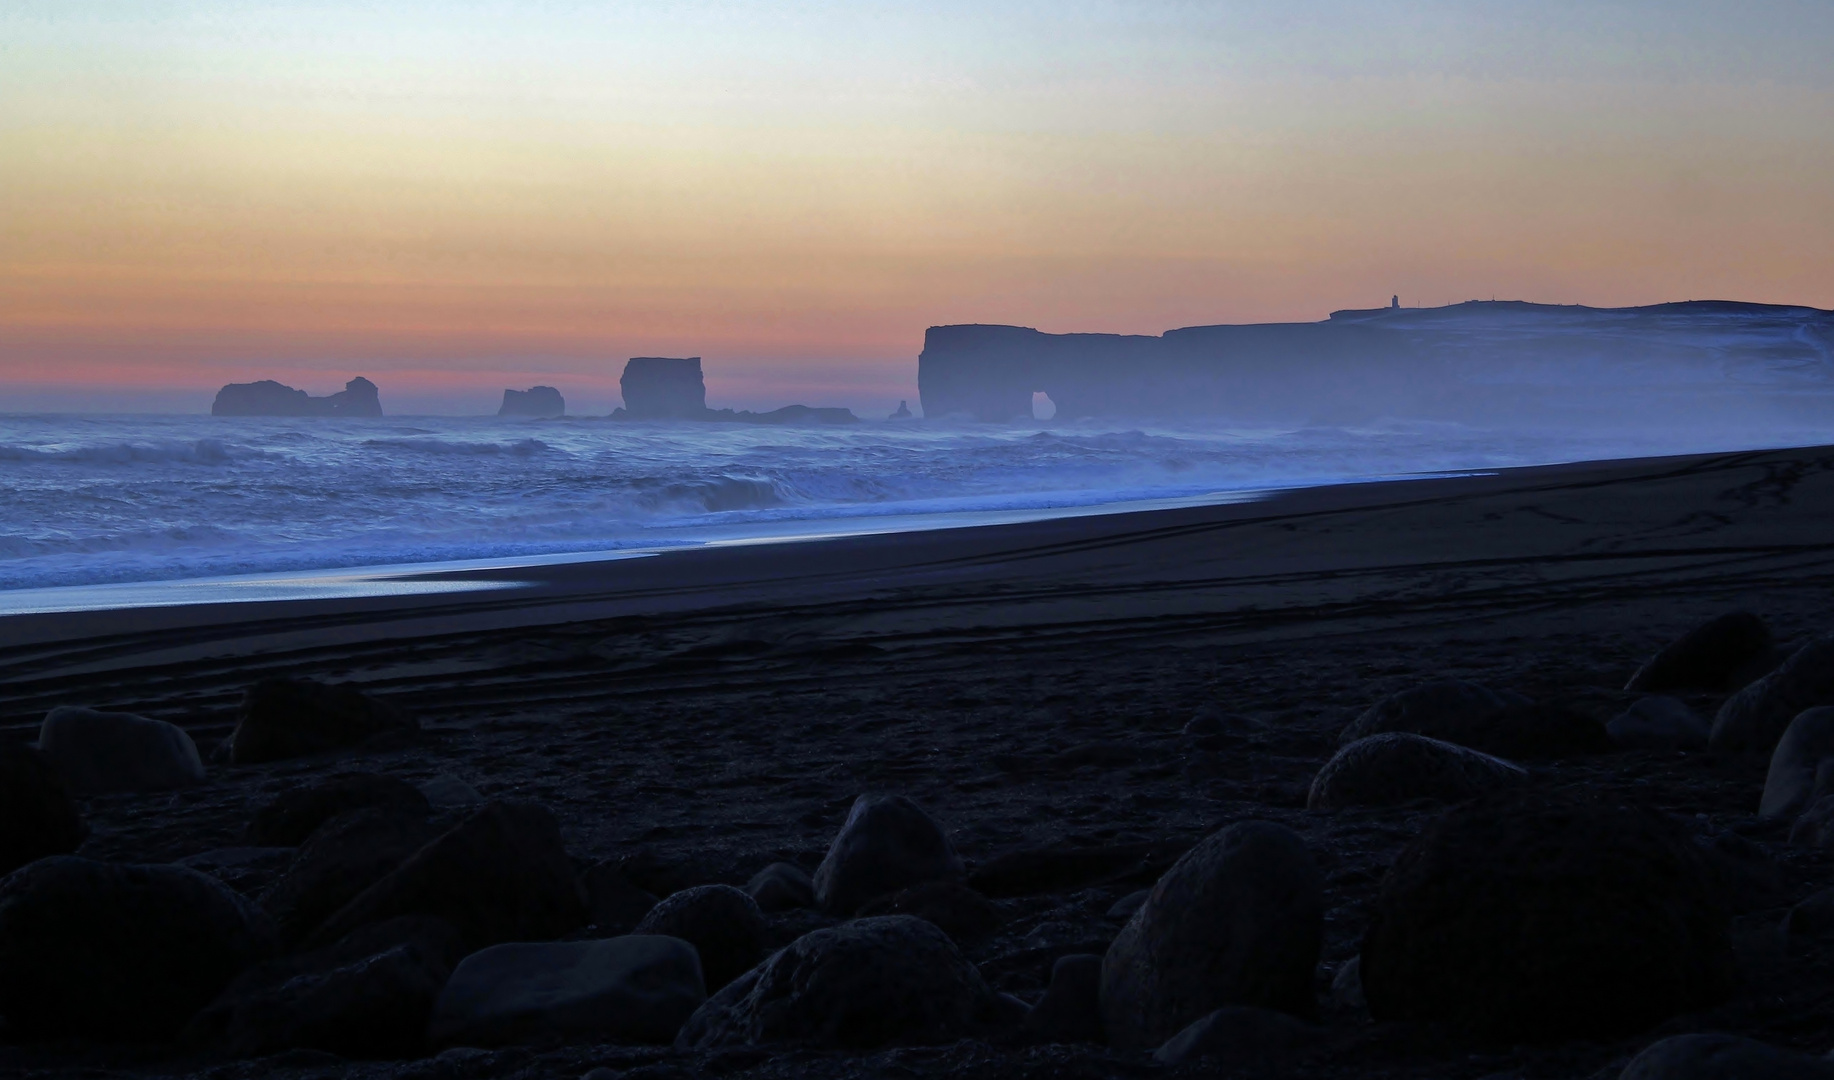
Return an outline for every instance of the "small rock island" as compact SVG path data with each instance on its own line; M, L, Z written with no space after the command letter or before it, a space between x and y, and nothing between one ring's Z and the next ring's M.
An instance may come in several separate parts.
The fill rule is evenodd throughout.
M325 397L311 397L306 391L289 387L274 380L225 385L217 394L211 409L212 416L268 416L291 417L322 416L377 418L383 416L376 384L361 376L348 381L344 390Z
M553 386L534 386L523 392L506 388L498 416L507 417L553 418L565 415L565 405L563 395Z
M847 408L816 408L797 404L764 413L708 409L701 358L635 357L628 361L619 383L625 406L612 412L611 419L714 421L762 424L827 424L859 422L857 417Z

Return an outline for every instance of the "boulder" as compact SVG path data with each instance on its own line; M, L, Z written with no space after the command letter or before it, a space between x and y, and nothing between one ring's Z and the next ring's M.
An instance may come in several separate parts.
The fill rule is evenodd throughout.
M1728 829L1713 835L1696 838L1697 847L1704 856L1709 873L1716 884L1721 903L1736 915L1777 906L1782 901L1785 885L1781 867L1763 846Z
M1004 920L1000 910L975 890L957 881L931 881L879 897L861 906L857 912L862 916L905 914L924 919L936 925L958 943L971 943L992 934Z
M658 935L682 939L693 945L698 953L706 990L716 991L763 960L770 927L758 905L746 892L729 885L718 884L695 887L672 894L653 907L632 931L638 935Z
M232 764L247 764L286 759L352 746L385 732L415 730L419 725L392 707L348 685L326 685L305 680L274 678L261 680L247 690L239 710L237 725L230 739Z
M1637 1055L1620 1073L1618 1080L1834 1080L1834 1063L1743 1037L1715 1033L1672 1036L1654 1043Z
M398 867L435 837L434 831L425 818L378 805L345 812L323 823L299 849L291 863L261 898L263 906L274 918L285 940L292 942L302 940L322 922Z
M461 809L481 804L486 800L474 787L461 778L451 773L443 773L419 785L419 792L431 806L442 810Z
M589 868L582 877L582 885L586 892L589 928L594 929L598 936L613 936L630 932L659 903L654 895L632 883L622 872L617 861L603 861Z
M308 786L284 792L258 810L245 831L246 843L258 846L299 846L326 821L345 812L365 808L377 808L405 817L427 817L431 809L427 799L411 784L401 779L374 773L359 772L338 775Z
M275 945L273 928L258 908L210 876L178 866L110 864L66 855L44 858L16 871L0 885L0 1009L14 1031L49 1040L72 1038L95 1041L163 1041L176 1035L184 1023L242 970L270 955Z
M1695 627L1660 651L1635 672L1626 685L1628 691L1656 694L1677 690L1724 692L1735 691L1763 673L1775 660L1775 644L1762 618L1747 612L1735 612L1719 616Z
M1528 773L1520 766L1472 749L1420 735L1396 732L1371 736L1342 747L1313 779L1306 805L1312 810L1331 810L1354 806L1386 806L1424 799L1453 803L1525 781Z
M1204 1015L1166 1041L1153 1054L1154 1060L1169 1067L1203 1060L1230 1071L1284 1065L1300 1056L1316 1041L1318 1034L1311 1026L1284 1012L1244 1006L1229 1006Z
M83 841L86 830L59 774L37 749L13 741L0 741L0 877L36 859L73 852Z
M323 947L364 925L408 914L427 914L447 919L458 928L469 949L477 949L505 941L541 941L560 937L585 922L585 898L553 817L544 807L529 803L491 802L428 844L333 914L307 940L308 947Z
M812 879L821 910L834 915L849 916L867 900L926 881L958 879L964 875L964 866L941 827L915 803L902 796L871 797L862 795L855 801L846 820Z
M1104 1043L1100 1003L1102 956L1091 953L1077 953L1059 957L1055 962L1045 994L1023 1023L1023 1037L1028 1043Z
M1772 754L1759 809L1760 817L1771 820L1797 816L1807 809L1815 799L1817 772L1822 763L1834 758L1834 707L1819 707L1806 710L1795 717L1784 731Z
M203 781L203 762L191 736L176 725L131 714L62 705L49 711L40 728L38 747L75 793L167 790Z
M1476 683L1455 679L1441 679L1427 682L1390 694L1369 707L1339 733L1339 744L1344 745L1378 734L1393 732L1417 734L1468 745L1467 738L1482 738L1483 722L1511 704L1526 704L1528 699L1513 695L1505 696Z
M1783 924L1785 932L1793 936L1816 938L1834 937L1834 889L1825 889L1812 895L1793 906L1786 916Z
M1323 919L1323 879L1302 839L1289 829L1266 821L1246 821L1223 829L1193 848L1164 876L1107 950L1102 969L1101 1008L1108 1041L1119 1048L1146 1048L1158 1045L1204 1015L1226 1005L1251 1005L1309 1016L1314 1010L1313 979L1320 949Z
M706 999L699 961L689 943L673 937L637 934L590 941L500 944L470 955L460 963L436 999L427 1035L433 1045L498 1046L522 1041L552 1039L627 1044L666 1044Z
M520 417L551 418L563 416L565 412L565 404L562 395L556 388L549 386L534 386L525 391L505 389L498 415L502 417Z
M1713 748L1732 752L1771 753L1793 719L1801 712L1819 706L1834 705L1834 634L1814 638L1791 654L1779 667L1738 691L1721 706L1708 741Z
M1673 1015L1716 1004L1730 993L1735 975L1728 914L1699 849L1673 822L1652 810L1541 799L1530 793L1506 793L1448 811L1406 848L1384 878L1362 946L1360 977L1372 1016L1379 1021L1447 1022L1485 1040L1528 1042L1610 1037L1635 1032Z
M1337 968L1331 981L1330 1000L1337 1009L1356 1011L1366 1010L1367 1002L1362 989L1360 968L1361 964L1360 957L1352 957Z
M1792 824L1788 842L1794 845L1819 848L1834 847L1834 796L1821 796Z
M748 882L746 889L764 912L771 913L813 907L815 901L813 884L809 875L793 864L784 862L777 862L768 865Z
M867 1049L890 1045L930 1045L948 1043L978 1034L1005 1011L976 969L943 932L930 923L907 916L883 916L857 920L804 935L713 996L684 1025L674 1044L681 1050L796 1042L822 1047Z
M1710 728L1706 721L1684 703L1674 698L1661 695L1650 695L1637 700L1622 714L1606 724L1606 734L1616 746L1633 749L1660 750L1692 750L1706 747Z
M328 949L263 963L240 976L187 1026L183 1039L193 1046L207 1045L228 1056L253 1057L290 1049L313 1049L355 1058L416 1057L424 1048L427 1025L436 998L458 959L459 943L456 929L441 919L408 917L369 927Z
M236 846L209 850L176 860L176 864L210 875L244 896L254 897L270 886L291 866L298 849L291 847Z

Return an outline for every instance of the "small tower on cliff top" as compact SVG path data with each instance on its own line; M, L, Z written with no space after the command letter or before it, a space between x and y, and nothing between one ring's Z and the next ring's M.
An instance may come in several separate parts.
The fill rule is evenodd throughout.
M1390 306L1391 310L1398 310L1400 307L1398 299L1398 294L1391 296L1391 304Z

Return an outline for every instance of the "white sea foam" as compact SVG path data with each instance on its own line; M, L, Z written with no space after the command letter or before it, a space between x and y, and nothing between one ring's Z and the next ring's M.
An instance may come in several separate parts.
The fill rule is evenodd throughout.
M1246 490L1571 460L1834 441L1834 418L1822 427L1690 425L1685 431L1478 430L1454 424L1399 422L1352 428L1264 430L1147 427L1106 424L963 426L918 422L808 428L415 417L373 420L180 417L0 416L0 590L632 549L848 527L895 528L993 514L1075 512L1110 504L1217 497Z

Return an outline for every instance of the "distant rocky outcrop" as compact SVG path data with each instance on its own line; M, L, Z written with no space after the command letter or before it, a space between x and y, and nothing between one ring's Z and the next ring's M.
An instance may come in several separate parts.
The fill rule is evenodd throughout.
M534 386L525 391L506 389L498 415L504 417L524 417L547 418L563 416L565 412L564 398L556 388L549 386Z
M1826 342L1834 337L1834 312L1791 306L1705 301L1614 309L1499 301L1473 302L1438 308L1386 308L1337 311L1323 322L1185 327L1158 335L1050 334L1019 326L970 324L929 327L919 360L918 383L924 417L1003 421L1032 418L1033 392L1048 393L1059 421L1081 418L1216 418L1243 422L1344 423L1387 417L1465 420L1558 417L1573 422L1673 421L1740 406L1753 415L1818 415L1834 386L1825 369Z
M348 381L344 390L322 398L311 397L305 391L292 388L273 380L226 385L218 393L212 407L212 416L300 416L379 417L383 416L376 384L361 376Z
M710 421L776 425L856 423L859 419L846 408L792 405L765 413L727 409L713 410L706 407L701 358L635 357L629 360L619 382L625 405L611 414L613 419Z

